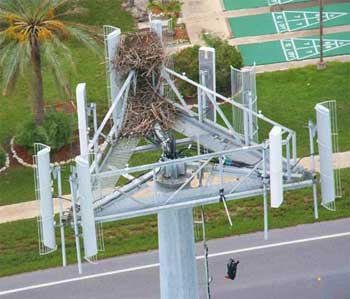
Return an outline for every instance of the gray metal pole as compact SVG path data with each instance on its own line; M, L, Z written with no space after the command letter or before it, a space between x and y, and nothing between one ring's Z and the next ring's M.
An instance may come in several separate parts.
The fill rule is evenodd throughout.
M59 215L60 221L59 219L60 227L61 240L62 256L62 260L63 266L64 268L67 264L66 253L65 238L63 221L62 220L63 216L63 212L62 193L62 186L61 173L61 169L59 165L56 169L57 173L57 183L58 191L59 211Z
M186 299L198 299L198 290L197 269L195 253L195 246L193 222L193 208L186 208L177 210L163 211L158 213L158 228L159 250L160 274L160 283L161 299L168 299L177 298Z
M82 265L81 261L80 244L80 240L78 224L77 219L76 207L77 191L75 179L72 178L72 175L69 180L70 182L71 191L72 195L72 202L73 216L74 226L74 230L76 245L76 250L78 266L78 270L79 274L82 274Z
M323 21L323 13L324 11L323 0L319 0L319 4L320 22L320 59L317 68L320 70L324 69L326 66L325 62L324 61L323 41L324 30Z
M317 188L317 179L315 169L315 160L314 143L313 136L314 136L313 132L314 128L314 125L311 120L308 124L309 132L310 149L311 165L311 169L313 180L313 195L314 211L314 215L315 219L318 219L319 218L318 211L318 207Z
M224 184L223 171L224 161L224 157L222 156L219 157L219 162L220 180L220 187L223 191ZM222 198L222 200L224 207L229 223L232 228L233 225L232 220L227 206L226 199L224 198Z
M263 191L264 211L264 239L267 240L268 240L268 215L267 192L267 183L268 185L267 176L267 144L265 141L263 149Z
M204 206L201 206L201 214L202 222L203 240L204 251L205 263L205 270L207 289L207 299L211 299L210 284L211 281L209 271L208 251L208 248L206 240L206 225L205 227L206 222L204 208Z

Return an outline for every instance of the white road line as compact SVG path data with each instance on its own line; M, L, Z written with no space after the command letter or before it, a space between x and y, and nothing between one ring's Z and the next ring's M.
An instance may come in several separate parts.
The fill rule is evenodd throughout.
M329 235L322 236L310 238L301 239L290 241L283 242L264 245L235 250L217 253L211 254L210 253L209 257L216 257L220 256L233 254L246 252L259 250L272 248L286 246L296 244L305 243L314 241L330 239L344 237L350 237L350 232L344 232L346 233L341 233L337 234ZM196 258L200 259L202 259L205 257L203 256L201 256Z
M78 277L62 280L46 283L28 286L22 288L12 289L0 292L0 296L16 293L26 291L37 289L49 287L64 284L74 282L87 280L97 278L114 275L141 270L158 267L160 263L156 263L152 264L135 267L118 270L101 273L89 275Z
M119 274L142 270L159 267L159 263L150 264L134 267L112 271L78 277L62 280L39 284L15 289L6 290L0 292L0 296L2 296L32 290L54 286L97 278L109 276ZM295 240L258 246L251 247L240 249L222 252L217 253L209 254L209 258L246 252L266 249L279 247L321 240L323 240L344 237L350 237L350 232L341 233L335 234ZM199 260L204 259L204 256L197 256L196 259Z

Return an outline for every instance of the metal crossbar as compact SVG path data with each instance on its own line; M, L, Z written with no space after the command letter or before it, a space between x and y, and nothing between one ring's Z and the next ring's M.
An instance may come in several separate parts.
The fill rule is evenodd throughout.
M224 156L227 155L243 151L252 151L263 148L263 144L257 144L259 145L246 146L238 148L216 152L201 155L192 157L180 158L180 159L164 161L150 164L121 169L118 169L92 175L92 178L103 178L111 176L122 175L135 172L140 172L142 171L155 169L161 167L183 163L187 163L194 162L200 160L205 160L216 157L220 155Z
M129 86L130 88L131 81L135 75L135 71L130 71L130 72L122 87L119 92L117 96L114 100L110 108L106 114L102 122L89 145L89 150L91 150L93 146L93 144L97 142L102 132L113 113L113 112L117 105L119 101L122 97L127 90L128 92Z
M164 68L164 72L165 71L170 74L177 78L182 80L196 87L204 92L209 95L214 96L219 99L223 100L225 102L230 104L235 107L240 109L245 112L249 113L253 116L273 126L279 126L282 130L282 134L287 133L292 139L292 152L293 160L297 162L296 139L296 133L292 130L266 117L262 114L258 112L254 111L243 105L212 90L194 81L183 75L181 75L174 71L168 68Z

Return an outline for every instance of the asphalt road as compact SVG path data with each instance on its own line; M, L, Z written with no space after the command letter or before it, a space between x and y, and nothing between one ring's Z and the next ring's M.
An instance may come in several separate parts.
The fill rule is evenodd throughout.
M270 241L263 241L263 233L258 233L217 240L209 242L210 260L210 270L213 281L211 285L212 298L247 298L271 299L275 298L336 299L343 299L350 298L350 220L339 220L270 231ZM159 291L158 260L156 251L146 253L131 255L101 261L96 265L84 264L82 276L77 275L77 266L52 269L8 277L0 279L0 298L53 299L70 298L74 299L119 298L159 298ZM234 282L224 279L227 260L231 257L240 260L237 278ZM202 248L198 246L198 268L203 270ZM204 285L200 284L201 298L205 298ZM198 279L203 282L204 277L201 272Z

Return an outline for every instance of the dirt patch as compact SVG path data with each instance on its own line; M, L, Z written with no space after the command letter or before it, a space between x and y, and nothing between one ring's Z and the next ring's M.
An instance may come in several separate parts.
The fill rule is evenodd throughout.
M76 106L73 101L63 102L59 101L52 105L49 105L45 106L45 111L48 111L53 110L57 112L64 112L68 114L75 114L77 110L76 107Z
M76 141L71 144L63 147L59 150L51 153L51 161L52 163L66 161L71 159L78 155L79 155L80 151L79 141ZM22 146L15 143L14 145L14 149L16 152L17 156L23 160L25 162L29 164L33 164L33 153L32 153ZM18 164L17 160L12 157L12 154L11 157L11 165L13 165Z
M174 39L177 40L182 40L189 41L189 37L185 26L183 25L179 25L175 28Z

